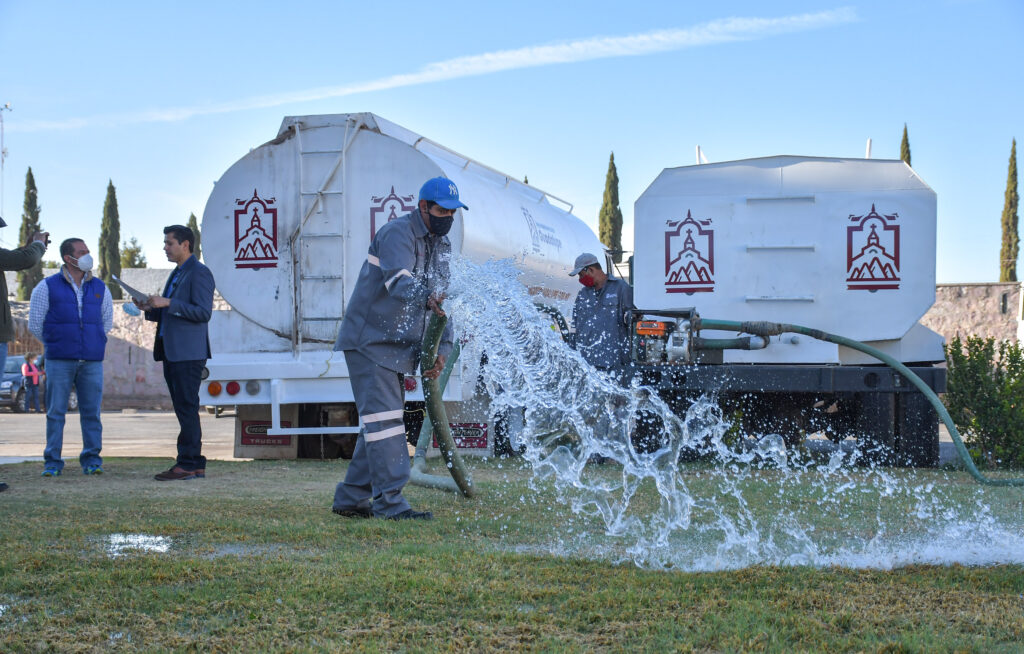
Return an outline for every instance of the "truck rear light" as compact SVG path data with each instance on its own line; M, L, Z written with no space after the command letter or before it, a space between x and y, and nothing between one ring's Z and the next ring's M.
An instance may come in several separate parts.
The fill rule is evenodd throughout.
M250 395L257 395L260 391L261 387L258 381L254 380L250 380L246 382L245 388L246 392Z
M409 376L404 377L404 387L407 392L415 391L417 387L417 382L415 377Z
M667 329L667 323L659 321L639 321L636 325L636 333L640 335L649 336L665 336Z
M222 386L219 381L214 381L209 383L207 388L209 396L214 397L219 396L222 390Z
M236 381L230 381L226 386L226 392L230 395L235 395L239 393L241 389L240 384Z

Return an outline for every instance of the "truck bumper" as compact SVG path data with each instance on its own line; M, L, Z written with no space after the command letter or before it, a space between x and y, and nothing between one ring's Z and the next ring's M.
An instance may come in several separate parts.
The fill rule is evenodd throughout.
M902 375L885 366L827 366L746 364L730 365L698 365L685 366L663 365L641 366L638 371L638 378L641 384L648 385L662 392L770 392L809 393L863 392L888 393L918 393L917 389ZM907 366L916 374L937 394L946 391L946 368L935 366Z

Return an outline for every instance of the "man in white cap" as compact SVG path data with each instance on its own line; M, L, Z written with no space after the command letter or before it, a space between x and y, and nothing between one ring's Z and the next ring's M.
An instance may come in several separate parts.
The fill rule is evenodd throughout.
M622 280L611 277L604 272L596 256L591 253L582 253L576 260L570 276L577 276L583 287L577 295L573 310L573 323L575 327L574 346L588 363L624 384L628 382L631 369L629 322L630 312L634 307L632 288Z
M417 209L385 224L374 236L343 319L334 350L344 352L357 408L363 425L345 479L337 485L332 510L343 517L377 517L395 520L433 518L429 511L414 511L401 493L410 478L410 465L404 421L404 376L413 374L421 363L425 379L438 377L453 346L450 322L445 329L435 362L419 361L429 311L444 316L441 306L448 282L451 245L446 235L452 226L456 209L469 210L460 200L455 183L441 176L428 180L421 188Z
M624 281L609 276L603 270L596 256L591 253L582 253L576 260L570 276L577 276L583 287L577 295L573 310L573 323L576 331L570 342L593 367L607 374L622 385L628 384L632 375L629 326L630 322L630 310L634 309L632 288ZM602 411L594 428L595 437L609 438L613 427ZM605 457L595 453L590 460L595 463L605 463Z

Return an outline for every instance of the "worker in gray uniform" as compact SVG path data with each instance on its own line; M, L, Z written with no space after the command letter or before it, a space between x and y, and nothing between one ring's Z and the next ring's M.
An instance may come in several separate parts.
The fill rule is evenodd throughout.
M573 310L574 333L569 343L595 368L606 373L621 385L629 385L633 372L630 351L630 311L634 309L632 288L624 281L610 276L604 272L596 256L591 253L584 253L577 257L571 276L577 276L583 287L577 295ZM609 438L614 426L610 422L606 412L598 412L594 432L595 436ZM602 464L606 459L600 455L594 455L590 461Z
M385 224L373 238L333 349L343 351L362 427L345 479L337 485L332 510L345 517L380 517L390 519L432 519L430 511L414 511L401 493L411 473L404 421L404 376L413 374L420 363L422 342L430 312L444 316L440 305L446 293L452 245L446 235L451 228L456 210L469 208L460 201L457 186L447 178L439 177L428 180L420 190L417 209ZM423 378L437 378L453 346L451 324L446 326L435 362L424 362Z
M634 309L632 288L622 280L611 277L604 272L596 256L590 253L583 253L575 260L575 266L569 275L577 276L583 287L577 295L573 310L573 321L575 333L572 343L586 361L599 370L604 371L624 385L629 382L632 370L630 351L630 311Z

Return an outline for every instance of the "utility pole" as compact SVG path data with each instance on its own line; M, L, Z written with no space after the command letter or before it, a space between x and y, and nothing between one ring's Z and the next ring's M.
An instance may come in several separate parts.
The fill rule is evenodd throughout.
M0 218L4 217L4 163L8 153L4 143L3 112L12 110L9 102L0 107Z

